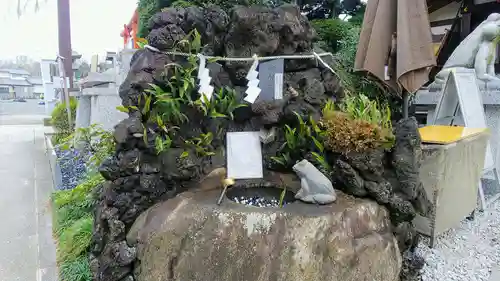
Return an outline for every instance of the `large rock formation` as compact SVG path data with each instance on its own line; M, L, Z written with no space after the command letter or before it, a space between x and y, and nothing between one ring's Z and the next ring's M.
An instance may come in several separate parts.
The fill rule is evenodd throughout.
M224 201L220 207L215 204L220 192L183 194L151 208L139 217L127 237L128 243L137 247L138 260L135 275L136 281L165 280L216 281L225 280L252 281L304 281L342 280L347 281L369 280L374 281L398 281L401 268L401 258L396 240L392 234L387 210L374 202L341 194L335 204L318 206L294 202L277 211L269 208L249 208L229 200Z
M199 179L217 168L226 167L225 158L220 152L225 148L225 131L257 131L263 128L277 128L274 141L263 146L265 174L277 168L269 156L274 156L285 141L283 124L296 125L298 113L304 120L321 118L321 106L329 99L340 100L344 95L337 76L314 60L285 60L283 99L272 101L258 100L234 111L234 119L206 118L196 110L187 106L181 109L190 121L179 126L177 138L173 139L171 148L158 155L154 140L163 132L142 110L130 110L129 117L116 126L114 134L117 144L116 154L102 165L100 172L108 180L101 191L96 212L91 257L91 265L95 281L134 281L133 268L141 268L142 263L136 263L137 250L134 244L126 243L125 238L138 216L152 206L198 185ZM415 120L405 120L395 127L396 145L392 154L381 150L365 154L338 155L333 153L327 157L334 169L328 176L338 188L351 195L370 198L389 209L391 226L387 226L385 211L366 201L350 201L344 205L331 205L338 211L327 219L334 233L346 234L340 226L345 222L342 214L372 210L379 214L367 222L359 237L345 238L346 242L366 241L366 249L356 249L368 253L368 247L378 254L390 258L390 277L397 268L399 253L389 255L391 249L408 250L415 243L415 236L411 221L415 215L415 209L420 210L425 203L417 178L419 158L418 151L420 143ZM275 9L256 7L237 7L228 15L217 7L169 9L154 16L150 22L149 44L162 51L169 51L194 28L200 31L204 54L226 57L251 56L255 54L262 56L313 52L314 30L295 6L283 6ZM144 49L137 52L132 59L130 72L119 89L123 106L144 108L144 98L140 98L152 83L164 86L172 74L164 69L171 62L186 64L186 58ZM229 86L235 90L237 101L243 103L249 62L221 62L211 74L213 78L212 85L216 87ZM211 145L216 154L212 156L201 156L194 153L182 158L184 140L199 136L204 132L219 132L214 138ZM167 203L164 208L176 208L179 212L165 214L159 220L190 218L196 228L200 210L195 207L177 207L178 200L188 204L191 200L179 198ZM297 218L284 216L275 221L276 231L294 231L278 224L288 221L299 224ZM138 256L148 258L144 239ZM292 242L281 241L282 250L300 241ZM307 160L311 155L305 150L297 153ZM389 232L395 233L399 245L395 246ZM183 280L191 278L177 270L177 276ZM204 230L203 235L209 235L216 223ZM175 238L188 237L190 229ZM321 252L317 256L330 257L331 253ZM254 243L249 237L242 246ZM258 183L247 182L244 184L262 186ZM364 256L350 255L359 259L365 260ZM350 273L345 273L347 280L352 280ZM352 213L353 219L361 219L358 215ZM143 270L139 278L147 278ZM376 280L390 280L371 276ZM183 255L195 253L187 250ZM210 212L217 213L212 205ZM241 280L228 277L224 280ZM166 248L159 251L168 252L170 248ZM213 239L208 236L199 239Z

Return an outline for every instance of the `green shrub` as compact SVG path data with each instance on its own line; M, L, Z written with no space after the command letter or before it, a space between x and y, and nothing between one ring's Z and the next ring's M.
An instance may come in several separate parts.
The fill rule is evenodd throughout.
M381 147L388 149L392 147L394 143L394 137L392 133L391 117L391 113L387 105L380 105L378 102L370 100L367 96L362 95L347 97L344 102L340 107L341 111L337 111L330 107L323 110L323 118L321 123L325 130L324 140L326 149L339 153L360 152L364 152Z
M55 145L59 144L63 139L68 137L74 130L74 122L76 118L77 100L74 98L70 98L70 107L72 120L71 121L71 127L68 121L68 117L65 103L58 103L55 107L51 114L51 122L53 127L55 128L56 132L52 140Z
M350 152L365 152L380 147L386 140L381 128L369 122L362 120L351 119L347 114L340 112L333 112L333 113L324 118L322 122L326 129L325 148L334 152L346 154Z
M149 19L157 12L161 10L157 6L156 0L140 0L138 3L138 37L141 37L145 38L148 34L148 27Z
M348 36L352 29L354 28L352 24L346 21L339 19L319 19L311 21L311 23L315 30L318 36L320 46L326 51L336 53L340 50L342 45L341 42L344 38Z

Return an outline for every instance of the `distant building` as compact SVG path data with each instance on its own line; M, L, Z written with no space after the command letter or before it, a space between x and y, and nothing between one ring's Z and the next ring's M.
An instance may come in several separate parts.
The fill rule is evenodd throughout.
M35 86L39 86L38 79L30 77L30 73L25 70L17 69L0 69L0 99L25 98L36 98L35 91ZM32 82L37 84L32 84L30 81L31 78ZM37 88L37 92L41 89Z
M43 81L41 77L31 77L27 79L28 81L32 86L30 90L31 90L31 96L38 99L41 98L44 93L44 90Z

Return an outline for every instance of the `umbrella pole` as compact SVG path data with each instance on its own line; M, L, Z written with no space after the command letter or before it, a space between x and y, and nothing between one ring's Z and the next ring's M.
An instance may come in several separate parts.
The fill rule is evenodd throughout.
M409 112L408 114L409 106L409 93L405 90L404 89L402 94L403 100L403 119L408 119L409 117Z

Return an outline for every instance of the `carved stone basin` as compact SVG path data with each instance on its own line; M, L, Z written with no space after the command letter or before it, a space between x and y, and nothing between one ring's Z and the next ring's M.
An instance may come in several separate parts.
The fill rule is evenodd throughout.
M398 281L401 265L401 258L396 241L392 234L386 209L369 200L356 199L339 192L336 203L324 206L310 205L295 201L281 208L262 208L243 205L226 199L220 206L215 205L220 191L186 193L154 206L142 214L136 221L127 236L128 244L137 246L137 259L135 277L137 281L161 280L220 281L258 281L262 280L293 281L316 281L331 280L354 281L364 280L377 281Z

